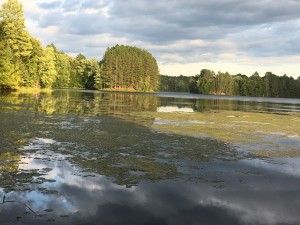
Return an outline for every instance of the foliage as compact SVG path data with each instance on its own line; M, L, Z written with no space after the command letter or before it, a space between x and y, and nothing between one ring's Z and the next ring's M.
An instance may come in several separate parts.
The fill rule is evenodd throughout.
M108 50L105 54L102 65L95 59L87 59L84 55L80 54L73 58L58 50L54 44L49 45L44 49L39 41L30 36L25 26L25 19L22 4L15 0L8 0L3 5L0 11L0 62L1 66L0 71L0 89L15 90L23 86L28 87L59 88L83 88L87 89L120 88L132 88L145 91L156 90L159 84L159 75L156 61L151 54L146 51L134 47L124 46L116 46Z
M100 66L97 60L96 59L88 60L84 55L80 54L78 54L75 59L71 60L71 64L70 83L70 87L80 88L93 89L102 86L101 82L100 73Z
M240 74L234 75L230 75L227 71L226 73L218 72L216 75L214 71L203 69L199 75L188 77L181 75L179 77L165 76L166 75L161 76L161 80L160 91L169 92L187 92L203 94L212 94L223 95L242 96L265 97L273 97L296 98L300 98L300 77L295 79L286 75L280 76L274 74L268 71L263 78L256 71L252 76L248 77L245 75Z
M44 49L43 53L40 59L40 69L39 67L40 82L42 87L48 88L52 87L52 85L55 81L56 80L57 72L55 66L55 55L54 50L52 46L49 46Z
M202 70L199 76L197 76L197 82L196 80L197 88L198 92L204 94L211 94L215 92L216 92L216 76L214 72L210 70Z
M32 48L29 35L25 29L25 19L23 13L23 9L22 4L15 0L9 0L5 3L4 3L0 11L0 32L1 30L0 39L1 56L0 79L0 87L3 89L17 89L21 83L21 75L24 69L24 61L28 56L31 52Z
M7 46L4 42L0 42L0 87L2 87L2 89L17 89L19 86L21 82L21 76L17 66L19 65L13 63L13 55L12 51L9 46Z
M103 88L114 89L132 89L140 91L153 91L158 89L159 85L159 73L157 64L155 58L148 52L132 46L117 45L111 48L108 48L104 55L102 63L102 68L101 75L103 83L102 82Z
M164 75L161 75L161 79L160 86L159 90L165 92L190 92L189 84L191 79L192 78L181 75L177 77L173 77Z
M0 12L0 16L2 20L2 23L4 35L4 39L13 52L16 60L26 57L30 55L32 50L32 46L29 33L25 30L25 18L23 12L23 5L16 0L7 0L7 2L3 4L2 8Z
M95 59L87 59L84 55L78 54L74 59L63 52L57 50L54 43L43 49L41 42L30 35L26 29L22 4L16 0L7 0L2 6L0 12L0 89L11 90L15 90L21 87L72 88L126 90L149 91L159 90L166 91L187 92L205 94L231 95L244 96L267 97L279 97L300 98L300 77L295 79L286 75L278 76L269 71L262 77L256 72L250 77L241 74L233 75L221 72L216 73L210 70L204 69L199 74L192 77L179 76L179 77L160 76L156 60L148 51L140 49L136 47L119 45L107 49L100 63Z
M40 41L32 37L31 36L31 41L33 48L30 56L27 60L26 63L27 73L23 73L23 85L27 87L39 87L40 85L39 81L40 79L39 68L40 70L40 61L42 57L43 53L43 50L42 45Z
M67 55L62 52L57 51L57 50L53 44L52 46L54 47L55 61L56 62L55 67L56 70L58 75L53 85L53 87L60 88L64 88L69 87L70 82L71 64L71 58Z

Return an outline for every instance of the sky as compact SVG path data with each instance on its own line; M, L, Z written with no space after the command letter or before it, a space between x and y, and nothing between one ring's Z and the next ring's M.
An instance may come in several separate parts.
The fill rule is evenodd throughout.
M107 48L119 44L135 46L149 51L157 60L161 74L176 76L181 74L188 76L199 74L202 69L209 69L234 74L241 73L250 76L256 71L262 76L269 71L279 75L287 74L296 78L300 75L300 0L169 0L19 0L23 4L26 20L26 26L31 35L41 40L44 46L53 42L57 48L75 57L79 52L90 58L101 60ZM6 0L0 0L1 5Z

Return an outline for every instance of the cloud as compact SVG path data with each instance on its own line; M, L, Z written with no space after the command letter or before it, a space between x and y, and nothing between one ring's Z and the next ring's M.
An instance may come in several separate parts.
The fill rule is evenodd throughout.
M106 48L115 44L116 40L120 40L120 44L136 45L149 51L157 58L160 64L215 62L222 62L240 63L255 60L258 67L261 62L257 60L280 57L279 63L288 63L288 57L299 56L300 48L298 41L300 37L300 2L293 0L282 1L278 0L245 1L239 0L191 0L187 1L171 0L162 1L130 0L126 1L120 0L36 0L28 1L22 0L25 10L29 30L34 32L43 42L53 41L58 47L63 46L65 52L85 52L88 57L97 55L100 60ZM48 27L58 27L56 35L47 33ZM237 58L244 59L237 62Z
M46 2L38 3L38 6L44 9L55 9L60 7L61 6L61 2L59 1L56 1L52 2Z

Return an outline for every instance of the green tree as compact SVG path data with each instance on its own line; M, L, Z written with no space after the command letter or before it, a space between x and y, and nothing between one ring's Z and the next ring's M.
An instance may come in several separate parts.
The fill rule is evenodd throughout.
M248 80L248 94L246 95L258 97L260 96L264 96L264 88L265 86L264 81L259 75L256 71Z
M7 0L2 6L0 13L0 17L2 21L2 27L4 34L4 38L8 45L12 50L17 61L19 59L23 59L26 57L30 56L32 49L32 45L29 34L25 28L25 19L23 11L23 5L16 0Z
M233 77L233 95L240 96L247 96L248 94L248 82L249 78L246 75L238 74L234 76Z
M134 89L140 91L149 91L158 90L160 81L160 77L157 64L155 58L148 52L132 46L117 45L111 48L108 48L103 57L101 64L101 73L102 87L112 89Z
M101 74L101 72L103 68L102 64L98 63L98 68L95 72L94 81L95 81L94 86L95 89L99 89L97 90L103 89L103 82Z
M43 54L43 50L42 45L40 41L32 37L31 40L32 45L33 47L32 52L28 59L26 61L26 66L25 70L27 70L27 72L23 73L23 84L24 86L33 87L39 87L40 85L39 80L39 72L40 60Z
M84 56L85 55L79 54L71 61L71 65L70 82L70 87L79 88L84 88L85 84L85 83L87 80L86 76L85 78L85 73L88 59Z
M57 73L55 65L55 55L54 50L52 46L47 46L44 50L42 55L40 59L39 73L40 77L40 82L41 86L47 88L51 88L57 77Z
M55 66L57 73L57 77L54 83L53 82L53 87L60 88L65 88L69 87L71 74L71 59L69 56L62 52L57 51L57 50L53 43L52 45L49 45L54 49L55 57Z
M28 64L29 58L32 53L33 48L31 40L31 37L27 31L25 25L25 19L23 11L23 5L16 0L7 0L2 6L0 11L1 29L1 38L5 43L12 53L11 61L14 65L14 70L22 76L22 80L19 85L25 85L32 80L27 79L30 77L28 68ZM16 71L17 68L20 71Z
M265 82L265 96L270 97L280 97L280 81L279 77L274 74L271 72L266 72L265 77L264 75L263 79Z
M97 87L101 87L102 86L101 79L101 68L97 60L95 59L91 59L93 60L88 60L87 62L84 77L85 75L85 80L84 87L87 89L97 89Z
M171 76L161 75L160 77L161 79L159 91L169 92L189 92L190 77L184 76L183 75L177 76Z
M216 77L216 92L217 94L226 95L232 95L234 91L234 84L232 76L227 72L226 73L218 72L217 76Z
M212 94L216 92L216 79L215 74L213 71L205 69L203 69L202 71L201 69L199 80L198 78L197 85L198 89L198 93L205 94Z
M0 89L11 90L13 90L18 89L21 82L21 78L20 71L16 64L13 61L13 55L12 51L9 46L6 45L6 43L0 40Z

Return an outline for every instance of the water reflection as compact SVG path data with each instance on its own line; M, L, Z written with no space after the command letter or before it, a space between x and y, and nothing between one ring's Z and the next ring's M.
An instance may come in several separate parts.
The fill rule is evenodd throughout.
M0 222L4 223L41 224L155 224L252 224L298 224L300 220L299 211L299 202L293 200L299 195L300 180L295 178L292 173L283 173L269 168L261 167L249 160L226 163L220 161L203 165L206 174L214 177L216 172L222 174L224 187L220 188L219 182L207 182L198 178L198 182L174 181L163 181L154 183L142 182L137 186L129 188L112 183L111 180L97 174L82 171L80 167L72 165L67 161L61 159L65 157L50 151L46 153L42 150L23 159L27 164L22 165L22 170L28 170L46 168L53 168L41 176L46 179L55 181L40 184L30 185L30 190L23 192L16 191L8 193L6 197L7 203L3 204L1 213ZM57 192L43 193L43 189L53 189ZM56 155L55 159L47 161L47 155ZM31 210L24 206L25 202ZM270 166L275 168L279 165Z
M187 113L191 113L195 111L192 108L184 107L181 108L176 106L160 106L162 107L158 107L157 112L162 112L171 113L178 112Z
M253 102L246 99L207 98L154 94L124 94L78 91L63 91L59 90L52 93L0 95L0 224L210 224L300 224L299 212L300 208L299 198L300 174L299 149L300 143L298 102L264 101Z
M80 115L93 116L101 114L113 115L121 112L144 111L157 111L158 108L165 107L191 108L195 111L199 112L213 110L241 111L254 111L287 112L300 112L300 101L296 99L283 99L238 97L218 96L211 96L187 94L170 94L166 93L160 94L111 93L87 91L58 90L51 93L19 94L12 94L0 95L0 107L2 110L9 109L32 109L50 114L57 113L70 113Z

